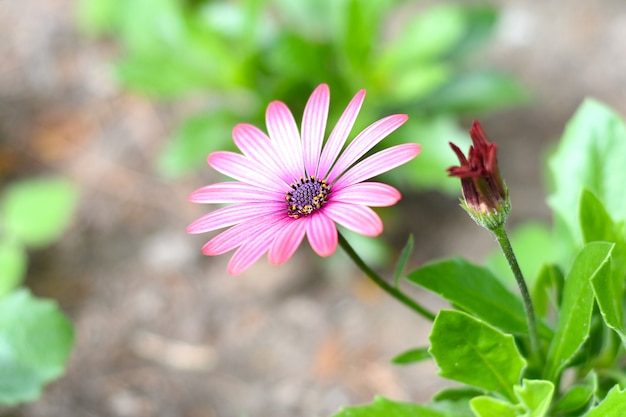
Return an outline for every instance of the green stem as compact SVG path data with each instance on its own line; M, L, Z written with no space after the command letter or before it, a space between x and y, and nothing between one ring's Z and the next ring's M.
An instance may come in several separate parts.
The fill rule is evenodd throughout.
M503 224L492 230L496 237L504 255L514 275L522 297L527 320L531 348L534 353L538 353L539 349L539 342L535 316L535 312L531 298L522 273L515 256L514 252L504 226Z
M430 321L434 321L435 315L417 303L395 287L389 284L378 275L368 266L364 262L340 233L338 234L339 243L346 253L361 270L375 283L382 289L390 295L418 314Z

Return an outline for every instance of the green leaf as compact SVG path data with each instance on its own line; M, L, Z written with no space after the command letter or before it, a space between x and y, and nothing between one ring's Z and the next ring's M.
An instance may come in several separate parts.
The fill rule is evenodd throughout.
M582 345L589 336L593 303L593 293L590 281L599 273L606 273L606 268L610 268L610 255L615 245L603 242L594 242L586 245L577 256L566 278L563 293L563 299L559 314L559 319L554 337L549 349L543 376L546 380L555 381L561 371Z
M402 276L405 268L413 249L414 241L413 234L409 234L409 236L396 264L394 271L394 285L397 289L398 283Z
M582 190L579 206L579 213L583 242L588 243L594 241L606 241L615 242L624 240L623 230L617 229L615 224L606 210L601 200L592 192L586 188Z
M337 413L332 417L449 417L445 414L421 405L397 402L378 396L372 404L361 406L343 408Z
M525 417L544 417L549 410L554 392L554 385L551 381L537 380L530 380L524 379L522 385L514 387L515 393L526 409Z
M453 76L452 70L450 65L446 63L430 63L426 64L414 63L402 68L401 71L390 72L386 73L386 80L383 97L385 101L384 103L390 106L396 105L400 102L411 104L431 94L450 80Z
M72 325L53 302L35 298L27 290L18 290L0 300L0 370L0 404L10 405L35 399L39 396L43 385L62 374L73 342L73 332Z
M115 1L109 0L80 0L78 3L77 14L77 18L82 30L91 35L101 35L110 30L114 27L116 22L119 18L120 13L119 8Z
M515 228L510 235L510 240L520 267L524 274L526 280L527 286L532 288L537 277L544 263L555 262L555 256L552 249L552 236L550 231L546 225L536 222L527 222ZM495 249L488 257L485 264L506 284L510 286L515 285L515 278L505 257L500 249Z
M508 402L488 396L479 396L474 398L470 401L470 405L477 417L514 417L518 416L531 417L545 417L549 409L554 391L554 385L549 381L524 379L522 385L515 385L514 390L515 394L519 400L520 404L512 404Z
M580 215L580 224L584 243L589 243L595 241L602 241L615 243L615 247L612 254L612 264L614 273L621 279L626 275L626 237L624 231L624 220L617 223L613 220L598 197L589 190L584 189L581 195L579 211Z
M420 108L439 113L445 112L454 113L469 113L482 112L528 101L528 94L526 90L518 81L507 75L492 71L483 71L464 74L453 78L450 82L434 92L420 104Z
M456 401L446 400L431 403L428 405L432 410L437 411L441 413L446 417L475 417L471 410L469 403L469 398L464 398Z
M597 196L604 204L609 215L617 221L626 219L626 195L623 191L623 186L626 181L626 170L623 169L624 163L623 155L626 155L626 127L618 114L595 100L587 99L579 108L568 124L556 152L551 157L548 162L553 182L553 191L548 198L548 203L555 213L555 219L563 261L570 262L571 254L584 243L577 210L572 209L578 205L582 190L586 188Z
M341 41L343 45L343 51L350 65L348 70L367 71L367 64L369 61L374 38L377 34L380 20L380 16L371 16L368 12L368 5L358 0L347 0L347 16Z
M472 264L460 258L455 258L428 264L408 274L407 279L411 282L421 286L439 295L461 309L472 313L481 319L506 332L524 334L528 331L523 305L520 299L509 291L488 269ZM550 331L544 325L543 335L550 337Z
M167 176L176 177L204 164L209 153L224 149L232 149L233 145L232 136L232 129L236 122L236 116L227 111L214 111L214 112L197 115L189 119L179 126L173 138L163 151L158 162L160 172Z
M484 390L482 390L470 387L462 387L460 388L446 388L440 391L433 396L433 401L437 402L442 401L458 401L464 399L470 399L480 395L484 395Z
M594 398L594 395L597 389L598 383L597 373L591 372L583 381L583 383L570 387L554 405L552 409L553 414L561 414L572 413L580 411L581 409L589 407Z
M497 8L489 5L470 5L464 9L465 29L465 34L461 40L450 53L451 58L460 58L460 55L468 55L489 41L498 22L498 12Z
M440 374L444 377L488 390L498 392L508 399L514 401L515 397L512 387L518 383L526 362L519 352L511 335L505 334L484 322L462 312L446 310L441 310L435 319L430 337L431 344L430 353L435 359L440 369Z
M603 241L616 243L611 258L611 268L607 268L603 273L596 274L592 280L592 286L599 307L606 324L618 334L625 345L626 343L626 333L623 327L623 307L621 301L624 289L624 276L626 269L626 243L624 235L623 224L614 223L601 201L591 191L584 189L581 195L580 204L580 224L584 242Z
M612 274L610 259L607 263L602 264L591 279L592 288L601 313L605 323L619 335L624 345L626 345L626 334L623 324L623 306L622 302L624 289L624 279L616 274Z
M523 412L521 405L514 405L508 402L488 396L479 396L470 400L470 407L477 417L514 417L521 416Z
M544 265L540 271L533 287L531 296L534 305L535 311L539 317L547 317L551 305L554 311L558 310L561 300L562 289L564 284L564 278L560 269L554 265Z
M596 407L590 410L586 417L623 417L626 413L626 390L620 391L618 386L614 386L609 392L602 402Z
M406 351L398 355L392 359L392 363L400 365L408 364L422 361L428 359L432 359L428 352L428 348L424 347L425 348L418 348Z
M26 272L28 261L24 248L14 242L6 241L0 241L0 299L20 284Z
M0 204L0 217L6 231L28 247L41 247L51 243L60 237L72 218L78 197L77 189L67 180L52 178L41 178L43 179L26 180L12 184L6 191Z
M400 33L383 51L378 63L383 71L388 71L393 68L401 68L410 63L430 61L441 57L460 41L464 33L465 24L462 7L453 5L438 5L430 8L418 14L403 27Z
M312 77L310 73L310 68L316 68L315 79L330 79L331 75L327 70L334 58L330 45L313 43L295 33L289 32L282 32L278 38L274 41L271 49L264 54L264 61L270 71L282 77L288 77L292 79L286 90L294 90L298 82L308 81L312 81Z

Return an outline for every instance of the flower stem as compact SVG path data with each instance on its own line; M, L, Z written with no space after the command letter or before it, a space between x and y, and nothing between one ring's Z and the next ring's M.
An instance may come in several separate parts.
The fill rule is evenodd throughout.
M522 273L515 256L514 252L503 224L492 230L514 275L522 297L527 320L531 348L534 353L538 353L539 343L535 316L535 312L531 298Z
M393 297L418 314L430 321L434 321L435 315L410 298L401 291L384 280L378 275L368 266L365 263L354 250L343 236L339 232L338 237L338 241L342 248L358 267L375 283L386 292Z

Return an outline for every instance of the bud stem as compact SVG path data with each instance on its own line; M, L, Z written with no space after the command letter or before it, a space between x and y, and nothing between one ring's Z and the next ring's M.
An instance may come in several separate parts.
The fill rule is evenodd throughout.
M338 235L338 242L345 252L362 271L375 283L383 290L396 299L415 312L431 322L435 320L435 315L410 298L401 291L388 283L379 276L368 266L364 262L340 233Z
M522 297L527 320L531 349L534 353L538 353L539 349L539 343L534 309L532 301L522 273L517 261L512 247L506 231L503 224L492 230L512 271L514 275Z

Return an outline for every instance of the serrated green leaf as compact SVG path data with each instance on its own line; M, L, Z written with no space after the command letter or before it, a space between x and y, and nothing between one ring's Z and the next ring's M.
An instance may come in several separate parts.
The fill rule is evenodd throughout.
M449 417L445 414L431 409L426 406L414 404L398 402L394 401L378 396L373 403L368 405L342 408L339 412L333 415L333 417Z
M0 299L20 284L26 272L27 266L27 257L23 247L15 242L4 240L6 241L0 241Z
M526 409L525 417L545 417L550 407L550 406L554 392L554 385L551 381L537 380L530 380L524 379L521 386L515 386L514 388L516 396L517 396Z
M426 360L432 358L428 352L428 348L424 347L422 348L418 348L406 351L398 355L392 359L392 363L400 365L409 364Z
M519 352L511 335L505 334L484 322L462 312L446 310L441 310L435 319L430 337L431 344L430 353L435 359L440 369L441 376L488 390L497 392L512 401L516 400L512 387L518 383L523 369L526 365L526 361Z
M26 290L18 290L0 300L0 370L0 404L11 405L37 398L44 384L62 375L73 341L73 332L72 325L53 302L35 298Z
M555 213L558 241L564 262L570 262L571 256L584 243L579 221L578 212L572 208L577 207L582 190L586 188L597 196L603 203L609 215L617 221L626 219L626 193L622 192L626 177L623 155L626 155L626 127L618 114L599 102L588 98L582 104L568 124L557 149L548 162L553 184L553 191L548 198L548 203Z
M603 264L597 271L591 279L592 288L602 316L605 323L619 335L624 345L626 346L626 334L623 324L623 307L622 303L624 288L624 278L611 272L611 263L610 261Z
M559 314L559 319L555 333L548 352L543 378L550 381L555 381L561 371L582 345L589 336L593 303L593 291L591 285L591 281L596 274L610 271L610 255L615 245L603 242L594 242L586 245L577 256L566 278L563 293L563 299Z
M470 407L477 417L517 417L522 415L523 411L522 407L518 405L514 405L508 402L488 396L479 396L470 400Z
M455 258L428 264L408 274L407 279L411 282L421 286L439 295L465 311L471 312L484 321L507 332L519 334L525 334L528 330L522 300L512 293L487 269L470 263L460 258ZM539 328L545 338L550 336L550 330L544 325Z
M619 386L614 386L598 406L591 409L585 417L623 417L626 413L626 390L620 391Z
M78 193L73 184L66 180L55 178L42 178L25 180L12 184L5 192L0 203L0 220L8 234L29 247L41 247L49 244L58 239L71 221L78 198Z
M603 273L596 274L592 280L592 286L599 307L605 323L619 335L622 341L626 346L626 333L623 327L623 307L621 301L624 289L624 275L626 268L626 243L622 225L614 223L601 201L591 191L584 189L581 195L580 204L580 224L584 242L603 241L615 243L611 258L611 268L606 269Z
M400 280L402 276L407 263L412 252L414 243L413 234L409 234L409 236L396 264L394 271L394 286L397 287Z

